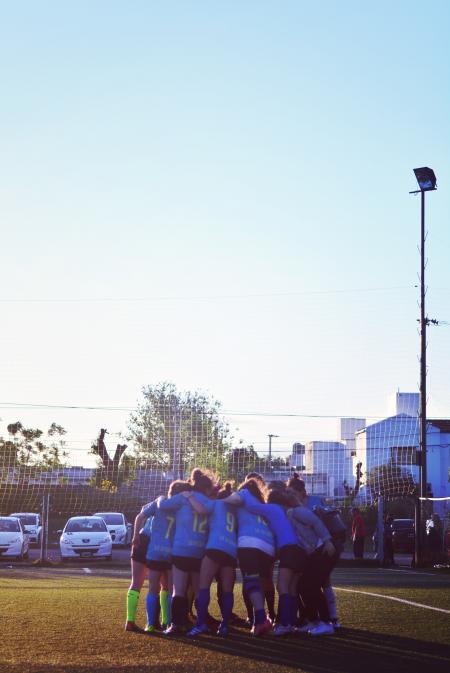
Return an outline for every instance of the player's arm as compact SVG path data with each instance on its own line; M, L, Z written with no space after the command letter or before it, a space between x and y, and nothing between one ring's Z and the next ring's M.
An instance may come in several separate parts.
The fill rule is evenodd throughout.
M269 513L272 505L264 503L262 503L256 498L246 489L242 489L239 494L243 501L243 503L247 510L251 513L263 516L267 516Z
M319 538L324 541L322 553L331 556L335 553L335 548L332 542L330 533L324 524L318 516L307 508L302 506L291 509L291 514L292 518L313 529L317 536Z
M158 509L163 511L170 510L177 510L181 508L185 502L185 499L181 493L179 493L170 498L158 499L157 504Z
M211 512L214 505L211 500L211 507L207 506L202 502L195 496L194 492L190 491L186 491L181 494L188 500L194 511L201 515L207 515Z
M243 504L243 500L240 494L236 492L237 493L233 493L222 500L224 502L231 505L240 506Z
M142 508L140 513L135 518L133 531L132 546L137 546L139 543L139 533L146 521L149 516L153 516L156 512L156 501L152 501L154 502L149 503Z

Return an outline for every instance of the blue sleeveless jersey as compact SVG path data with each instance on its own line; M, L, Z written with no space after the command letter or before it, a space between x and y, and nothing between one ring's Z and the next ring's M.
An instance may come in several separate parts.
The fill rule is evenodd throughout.
M150 522L149 530L150 540L146 556L147 560L171 562L172 547L175 530L175 512L163 511L157 507L157 501L155 501L149 506L144 508L144 512L149 514L146 524Z
M241 548L247 547L259 549L270 555L274 555L275 542L273 532L262 515L253 514L244 507L237 507L238 533L238 547ZM240 496L242 491L238 491Z
M214 549L222 551L228 554L234 558L237 556L237 531L236 508L226 503L222 500L209 500L207 504L202 503L208 511L209 515L209 532L206 549ZM194 497L198 497L195 492Z
M158 508L165 514L175 513L175 532L172 547L172 556L178 556L194 558L201 558L203 557L208 537L208 516L196 514L188 500L179 493L171 498L158 502ZM195 496L200 502L206 506L211 501L202 494L196 492Z

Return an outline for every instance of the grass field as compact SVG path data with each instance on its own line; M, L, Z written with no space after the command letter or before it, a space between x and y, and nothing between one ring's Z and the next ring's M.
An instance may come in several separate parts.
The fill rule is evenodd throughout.
M124 632L125 599L128 583L125 572L92 570L92 574L84 574L82 568L58 570L54 569L2 570L0 576L0 670L4 673L69 673L104 672L135 673L146 671L153 673L177 673L188 671L203 673L244 673L251 671L278 673L296 670L314 673L366 673L374 671L393 673L442 673L450 670L450 577L416 572L390 572L386 570L341 568L335 571L339 615L344 625L340 632L332 636L317 638L294 635L281 639L270 637L255 640L244 628L234 628L229 638L222 640L212 635L192 642L184 638L168 639L161 634L139 635ZM140 606L138 622L144 625L144 590ZM244 614L237 586L235 611ZM382 596L389 596L409 603L395 601ZM429 607L414 606L410 602ZM448 612L429 609L434 607Z

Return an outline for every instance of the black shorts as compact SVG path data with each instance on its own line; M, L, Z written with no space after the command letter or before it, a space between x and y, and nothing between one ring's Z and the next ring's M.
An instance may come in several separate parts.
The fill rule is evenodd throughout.
M287 568L296 572L303 572L307 561L307 553L297 545L293 544L294 545L287 545L283 546L278 550L279 568Z
M238 548L238 554L239 566L243 575L258 575L263 578L267 578L272 577L273 572L274 558L268 554L256 548Z
M205 555L207 557L217 564L221 567L228 567L235 568L237 567L237 563L236 559L232 556L221 550L213 549L207 549Z
M141 563L145 565L146 563L146 556L150 538L146 535L140 532L139 537L139 543L137 547L132 547L131 554L131 560Z
M147 559L146 562L147 567L151 570L159 571L161 572L166 571L171 569L172 565L170 562L159 560L153 560Z
M179 570L186 572L200 572L201 560L203 559L192 558L194 557L172 556L172 565Z

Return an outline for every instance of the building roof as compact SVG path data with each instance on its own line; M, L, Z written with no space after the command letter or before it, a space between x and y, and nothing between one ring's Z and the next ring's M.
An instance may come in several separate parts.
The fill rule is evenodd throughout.
M428 419L428 422L435 427L437 427L441 432L446 433L450 433L450 419Z
M382 426L389 422L401 421L405 421L417 422L418 420L417 416L412 416L408 414L402 413L391 416L387 417L374 423L368 425L355 433L355 435L359 435L365 433L369 430L373 429L377 426Z

